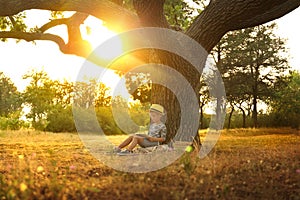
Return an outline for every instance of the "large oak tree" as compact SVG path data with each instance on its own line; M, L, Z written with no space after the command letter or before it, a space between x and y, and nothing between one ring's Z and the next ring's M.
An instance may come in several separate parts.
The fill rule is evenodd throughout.
M154 27L171 28L166 18L164 11L165 0L132 0L133 3L131 9L124 6L124 3L129 1L112 0L25 0L0 0L0 16L12 16L26 10L34 9L38 9L54 11L77 11L71 18L53 20L41 27L37 31L29 33L15 29L11 31L4 31L0 32L0 38L10 38L23 39L27 41L42 40L49 40L57 43L61 51L66 54L74 54L82 57L86 57L91 53L87 50L90 45L82 39L79 27L86 18L90 15L94 16L104 21L111 27L117 28L119 32L141 27ZM299 7L300 0L211 0L206 8L195 19L187 29L183 33L190 37L200 44L208 53L218 43L225 33L232 30L236 30L249 27L256 26L281 17ZM169 132L169 137L176 132L180 123L180 107L173 93L159 85L152 87L152 102L162 104L166 109L168 113L167 125ZM191 65L182 59L167 52L159 51L155 51L160 63L170 66L185 77L193 88L196 94L200 88L200 73L196 72ZM62 24L67 25L69 39L67 43L58 35L51 34L45 32L50 28ZM151 51L148 56L154 53ZM204 61L199 59L199 63Z

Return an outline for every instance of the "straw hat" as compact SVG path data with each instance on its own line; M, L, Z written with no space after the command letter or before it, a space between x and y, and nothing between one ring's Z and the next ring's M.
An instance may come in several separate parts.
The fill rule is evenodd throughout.
M150 111L160 112L158 113L164 114L164 110L163 106L162 106L158 104L152 104L150 108Z

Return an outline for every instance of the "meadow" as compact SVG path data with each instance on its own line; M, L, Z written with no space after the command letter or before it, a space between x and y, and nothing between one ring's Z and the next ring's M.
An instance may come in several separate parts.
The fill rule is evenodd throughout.
M179 159L171 165L158 171L146 173L131 173L121 172L104 165L91 155L84 146L76 133L59 133L41 132L29 130L15 131L0 131L0 199L109 199L176 199L180 200L201 199L284 199L295 200L300 199L300 132L295 129L242 129L224 130L217 144L207 157L199 159L196 152L186 153ZM110 136L111 141L117 143L122 140L124 136ZM201 134L203 139L206 133L202 130Z

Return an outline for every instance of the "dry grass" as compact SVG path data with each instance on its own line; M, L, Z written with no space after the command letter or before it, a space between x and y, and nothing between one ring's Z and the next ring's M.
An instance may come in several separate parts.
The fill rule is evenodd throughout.
M216 146L210 154L204 159L199 159L195 152L191 154L186 154L170 166L159 171L142 174L133 174L116 171L100 163L85 150L77 134L58 134L28 131L6 132L0 132L0 199L296 199L300 199L300 133L291 129L237 129L223 132ZM116 143L123 138L111 136L110 140Z

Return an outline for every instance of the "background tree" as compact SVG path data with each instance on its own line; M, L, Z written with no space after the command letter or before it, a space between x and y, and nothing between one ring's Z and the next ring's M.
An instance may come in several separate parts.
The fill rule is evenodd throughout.
M87 80L83 82L76 82L74 89L74 98L73 113L75 110L76 116L82 116L83 119L82 122L78 122L77 126L79 126L87 131L94 132L99 129L97 129L98 124L93 123L94 111L95 109L98 120L103 131L108 134L113 134L112 128L112 124L115 125L110 109L111 101L110 89L106 85L102 83L98 83L95 79L90 79L92 80ZM104 125L103 122L107 122L108 124ZM118 130L116 134L121 132ZM109 119L111 122L109 123ZM102 117L102 122L101 120Z
M204 123L204 119L205 107L208 103L210 98L209 97L209 89L207 85L203 79L201 79L201 88L199 92L199 100L200 116L200 127L198 128L203 129L207 127L206 123Z
M271 106L271 113L273 116L273 126L290 126L294 128L299 128L300 122L300 76L299 72L294 71L289 74L284 81L285 83L284 84L280 83L279 83L274 86L278 87L274 99L273 97L269 103Z
M85 108L89 108L93 106L98 107L105 107L110 106L111 103L110 88L108 87L103 83L97 83L96 80L92 79L85 82L78 82L75 84L74 97L74 101L77 106L78 107Z
M194 14L198 11L196 9L189 6L187 2L180 0L166 0L164 5L164 9L167 21L171 25L172 29L179 31L183 31L187 29L191 24L196 15ZM198 12L200 12L199 9Z
M207 65L206 65L203 71L202 77L206 86L204 89L204 92L206 99L203 100L206 101L212 105L213 105L211 109L212 114L210 115L215 116L211 118L211 124L210 128L212 128L216 130L219 130L223 128L222 120L221 119L226 116L224 116L226 112L225 113L226 105L225 103L226 99L226 95L222 90L223 86L224 86L221 80L221 75L218 70L216 66L213 65L209 58L208 63L211 63ZM202 104L201 102L200 105Z
M138 100L143 104L151 102L151 88L152 86L150 76L149 74L131 72L126 75L126 87L134 100Z
M77 82L75 86L74 95L74 103L75 103L77 107L84 108L89 108L95 105L95 93L97 85L97 82L94 80L90 80L86 82Z
M22 125L23 124L21 120L20 120L22 108L22 99L20 93L17 89L14 84L9 77L5 76L3 72L0 72L0 129L15 129L13 130L19 129Z
M55 91L52 86L53 84L47 73L43 71L38 72L33 70L34 71L29 72L23 76L23 79L29 79L30 81L29 85L26 88L23 94L23 97L26 105L30 108L30 112L25 116L31 120L33 127L39 130L44 130L47 125L46 117L47 119L47 114L51 109L53 105L53 100L55 97Z
M17 89L11 79L5 76L3 72L0 72L0 116L6 117L10 114L15 112L21 110L22 106L21 108L22 101L20 97L20 92L17 91Z
M222 39L216 51L218 59L219 59L217 65L223 73L223 79L225 83L228 99L233 105L237 104L241 105L241 98L243 97L246 103L250 96L252 103L252 112L253 126L257 128L258 124L257 116L258 114L257 106L259 101L263 102L274 94L274 90L273 83L279 79L289 67L288 65L286 53L285 41L275 36L274 31L275 25L274 23L269 25L262 25L229 33Z
M103 83L101 83L97 84L97 86L95 100L95 107L107 107L111 105L111 100L112 98L110 92L110 88L108 87Z
M55 105L53 105L53 107L48 111L46 121L46 126L44 129L45 131L56 132L75 132L76 130L72 112L72 106L63 107L59 104Z
M66 80L62 81L63 82L56 80L52 80L51 82L51 86L55 92L55 96L53 100L53 104L57 105L57 104L61 105L61 107L65 108L72 105L74 96L74 83Z
M27 26L23 21L26 16L25 12L21 12L17 14L16 15L4 17L0 17L0 29L6 31L24 32L26 31L28 27ZM2 40L3 42L7 41L7 38L1 38L1 42Z
M54 93L54 96L50 96L48 97L52 98L52 103L47 111L46 118L47 124L45 128L46 131L57 132L75 132L76 128L74 122L72 111L72 106L74 94L74 83L65 80L61 82L57 80L51 80L50 82L51 84L50 88L51 87Z

